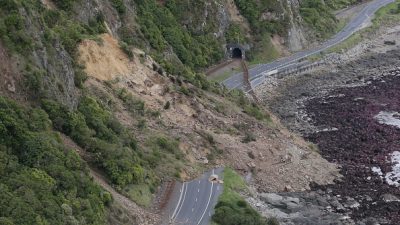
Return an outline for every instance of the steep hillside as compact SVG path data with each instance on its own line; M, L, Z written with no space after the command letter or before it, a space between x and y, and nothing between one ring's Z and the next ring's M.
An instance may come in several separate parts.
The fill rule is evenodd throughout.
M111 0L107 1L89 0L1 0L0 5L0 194L0 224L155 224L159 218L153 201L160 185L167 179L187 180L198 175L209 168L219 165L230 166L243 174L252 174L254 187L259 190L278 191L296 191L309 188L310 183L327 184L337 177L336 167L321 158L312 146L286 130L274 116L238 91L229 91L217 84L209 82L198 72L224 58L224 44L234 40L236 35L251 46L257 46L260 37L269 37L273 34L284 37L290 27L298 27L297 19L298 5L294 4L283 15L279 10L288 9L285 2L253 1L261 19L250 18L243 1L195 1Z

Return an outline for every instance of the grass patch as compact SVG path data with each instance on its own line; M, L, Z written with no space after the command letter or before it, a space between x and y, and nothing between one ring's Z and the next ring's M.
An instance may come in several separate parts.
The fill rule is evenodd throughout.
M243 179L234 171L229 168L225 168L224 173L224 190L215 208L215 213L212 218L213 222L212 224L219 225L246 225L250 224L255 225L268 225L267 220L264 218L246 202L243 198L238 192L243 191L247 189L246 185Z
M326 53L339 52L343 50L347 50L353 47L357 44L361 42L363 40L363 36L365 36L358 32L352 35L344 41L339 44L334 46L326 51L328 52Z
M262 109L257 105L254 103L252 103L244 107L244 112L249 115L261 121L272 122L272 120L270 116L266 111Z
M247 188L245 183L241 176L238 175L233 169L229 168L225 168L224 171L224 177L223 175L224 181L224 190L231 189L229 190L238 191L245 191ZM221 198L223 198L226 191L223 192L225 193L221 195Z
M344 19L339 20L336 26L335 33L337 33L341 31L350 21L350 19L348 18Z
M242 72L241 68L237 68L230 70L223 72L223 73L211 76L208 77L208 80L213 81L220 83L224 81L234 74L241 72Z
M389 24L393 22L396 22L400 20L400 0L397 0L396 2L388 4L387 6L383 7L376 12L375 15L374 19L372 20L373 24L373 27L379 27L380 25Z
M250 116L255 118L258 120L268 123L268 124L272 122L272 120L268 112L264 109L255 103L250 101L245 95L243 91L235 89L231 90L230 90L228 97L231 101L236 103L243 111L245 113Z
M141 206L146 207L150 207L152 200L152 194L150 189L148 185L144 184L139 184L137 185L130 185L125 188L126 193L130 199L131 199L136 203Z
M279 58L280 54L271 41L271 37L269 33L267 33L262 36L260 41L258 42L257 43L257 47L256 45L255 49L259 49L254 55L254 56L249 54L251 54L249 51L247 56L248 57L250 61L250 65L265 63L267 63Z

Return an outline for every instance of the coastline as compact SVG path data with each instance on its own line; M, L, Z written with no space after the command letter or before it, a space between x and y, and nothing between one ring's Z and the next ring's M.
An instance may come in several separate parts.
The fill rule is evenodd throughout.
M340 224L398 224L400 220L400 188L393 184L398 181L396 175L396 153L400 148L400 128L382 123L376 118L381 113L389 112L395 116L400 112L400 43L392 46L384 45L385 40L399 40L400 27L387 28L345 52L330 54L330 64L318 70L303 74L284 77L271 77L255 91L263 101L280 119L289 129L301 135L310 141L318 145L320 154L330 162L338 164L344 177L331 185L313 185L311 191L292 193L257 193L257 196L248 199L264 216L276 216L282 224L325 224L329 223ZM391 177L393 182L388 181L385 177Z

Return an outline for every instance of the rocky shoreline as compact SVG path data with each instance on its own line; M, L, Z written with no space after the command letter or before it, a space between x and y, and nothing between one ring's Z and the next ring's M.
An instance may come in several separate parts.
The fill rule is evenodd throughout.
M283 224L384 224L395 225L400 224L400 180L398 172L400 165L396 165L396 152L400 150L400 127L395 125L400 122L400 46L394 46L391 50L381 53L370 50L360 58L341 64L331 65L317 72L280 78L271 77L257 92L266 105L293 131L299 133L311 142L318 145L320 154L330 162L337 163L341 168L342 179L335 182L335 184L323 186L312 185L312 191L297 193L260 193L247 200L266 216L275 217Z
M308 101L305 107L312 116L312 120L315 125L327 127L328 130L308 134L306 138L319 146L321 155L329 161L341 165L341 172L343 179L335 184L321 187L315 186L314 189L323 189L330 188L334 196L345 196L353 199L356 205L351 211L353 219L360 220L370 217L381 219L380 224L391 224L400 223L400 188L384 179L381 175L390 173L393 168L391 154L400 149L400 131L398 127L379 123L375 117L382 112L400 112L400 68L388 72L392 74L381 78L373 78L367 81L369 85L351 88L343 88L333 91L332 96L317 98ZM334 211L341 212L346 210L338 205ZM347 200L342 199L339 203Z

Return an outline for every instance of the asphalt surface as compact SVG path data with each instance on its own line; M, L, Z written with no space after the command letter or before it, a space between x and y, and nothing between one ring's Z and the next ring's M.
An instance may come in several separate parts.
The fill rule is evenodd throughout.
M223 185L221 184L210 182L209 179L212 174L216 174L220 179L223 174L223 168L216 168L211 171L206 173L201 177L195 180L189 182L185 182L175 186L175 189L171 197L167 206L165 218L163 224L186 225L208 225L214 212L214 208L223 189Z
M314 48L302 51L297 52L290 56L285 58L282 58L267 64L261 64L249 70L249 75L252 87L254 88L263 83L265 77L269 75L275 71L297 63L301 60L315 54L319 53L340 43L362 28L374 15L377 10L386 5L395 1L396 0L374 0L369 3L355 16L352 19L344 28L330 39L325 42L319 46ZM232 89L238 88L241 89L244 83L243 80L243 73L239 73L235 74L222 82L227 88Z

